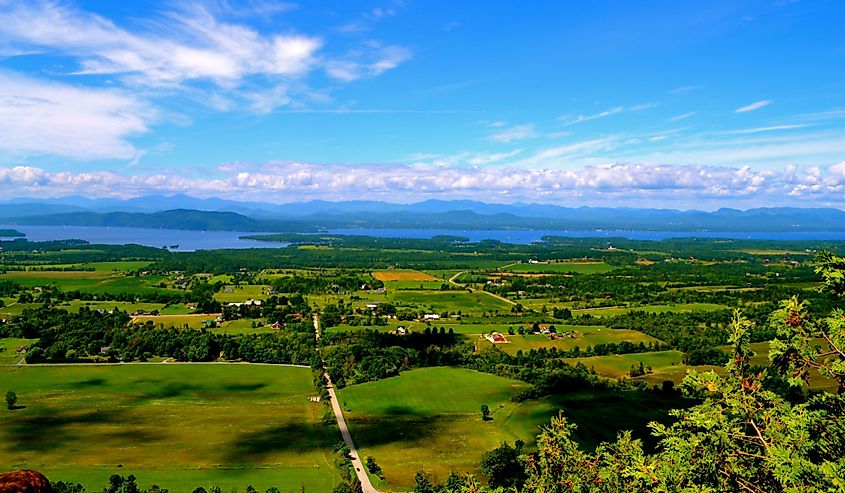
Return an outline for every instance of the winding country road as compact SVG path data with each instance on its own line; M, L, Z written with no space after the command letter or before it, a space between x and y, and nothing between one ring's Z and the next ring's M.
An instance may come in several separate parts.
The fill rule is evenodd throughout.
M494 293L488 292L482 289L475 289L475 292L480 292L502 301L514 306L518 303ZM456 282L456 280L460 275L465 273L467 271L461 271L452 276L448 281L451 284L462 287L467 287L464 285Z
M336 418L343 438L345 443L349 449L352 457L352 463L358 478L361 483L363 493L380 493L372 484L361 460L345 421L339 401L336 394L334 386L326 369L324 367L324 376L327 382L327 389L330 396L331 405ZM315 340L319 351L320 328L318 315L314 314L313 321L315 332Z

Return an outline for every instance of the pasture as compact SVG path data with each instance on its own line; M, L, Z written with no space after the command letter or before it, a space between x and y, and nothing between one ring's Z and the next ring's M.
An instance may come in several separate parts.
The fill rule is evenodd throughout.
M483 292L451 291L434 292L428 291L395 291L387 294L390 301L400 306L407 305L427 308L436 313L447 311L455 312L460 311L467 314L478 314L491 311L509 312L511 308L510 304L487 294Z
M580 427L576 436L586 449L593 447L600 441L614 439L621 422L638 429L638 436L648 435L644 424L665 414L666 409L677 407L678 401L633 393L577 392L518 403L509 400L513 395L528 387L525 383L465 369L437 367L408 371L397 377L348 387L339 391L339 399L361 457L372 455L382 468L391 490L406 491L413 483L414 474L421 469L430 472L443 481L451 469L480 475L479 462L480 455L506 441L512 444L519 438L526 443L526 450L532 450L540 427L561 410ZM492 413L492 420L481 421L480 407L487 403Z
M144 324L149 321L153 322L154 326L166 328L174 327L178 329L188 328L189 329L200 329L205 327L205 321L215 320L219 314L187 314L185 315L145 315L133 317L132 322L138 324Z
M521 263L515 264L501 268L501 272L526 273L563 274L600 274L610 272L616 268L603 262L551 262L549 263Z
M601 344L627 342L637 344L641 342L645 344L661 342L660 341L639 331L623 329L611 329L599 326L576 326L555 324L558 335L568 330L572 332L575 337L556 337L553 341L549 336L540 334L507 335L507 327L496 329L506 335L510 344L496 344L497 347L513 355L519 350L526 351L534 349L555 347L561 350L572 350L577 346L582 350L590 346Z
M37 340L35 339L5 338L0 338L0 366L15 364L24 357L17 353L18 348L26 346ZM1 391L5 393L6 389Z
M601 375L612 378L626 377L632 365L637 367L641 361L644 366L652 366L655 375L668 370L672 371L683 366L683 352L675 350L627 354L618 354L580 358L566 358L567 363L574 364L579 362L594 370Z
M437 278L424 272L413 270L408 270L390 269L392 270L376 271L372 273L373 277L378 280L383 282L398 281L441 281Z
M271 287L267 285L228 285L213 295L214 299L222 303L244 302L248 299L262 299L266 298L267 294Z
M684 312L697 312L716 311L728 309L728 306L712 303L680 303L676 304L664 305L622 306L593 308L579 309L572 310L573 315L580 315L589 314L593 316L600 317L606 316L610 317L634 311L641 311L649 313Z
M341 439L338 430L320 424L324 406L307 401L313 393L310 369L261 365L227 364L129 364L106 366L40 366L0 368L3 383L18 394L20 410L6 411L0 423L0 470L24 467L42 470L51 480L80 481L92 492L106 485L110 473L135 474L144 489L154 482L174 493L188 493L198 486L219 485L225 492L251 484L261 492L274 485L284 491L330 491L339 478L332 463L331 448Z

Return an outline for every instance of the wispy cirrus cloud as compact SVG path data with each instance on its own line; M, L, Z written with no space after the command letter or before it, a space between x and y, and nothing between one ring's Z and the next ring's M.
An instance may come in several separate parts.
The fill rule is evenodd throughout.
M487 140L502 143L506 143L533 138L538 136L537 132L534 124L530 123L515 125L508 127L499 124L504 122L495 122L489 126L497 129L487 136Z
M743 113L757 110L767 106L774 102L770 100L761 100L741 107L735 110L735 113Z
M564 126L569 126L604 118L627 111L640 111L654 108L659 106L661 103L653 102L652 102L633 105L629 107L619 106L612 107L599 113L584 115L586 114L580 114L576 116L567 115L560 117L561 124Z
M157 112L145 101L124 91L113 89L83 88L66 84L43 81L0 71L0 149L12 155L47 155L60 156L76 159L101 159L112 158L133 160L143 153L129 142L130 137L146 133Z
M120 26L111 20L57 1L36 0L32 2L0 2L0 36L19 50L42 50L70 57L78 61L78 68L71 74L115 76L126 85L170 89L192 85L198 88L209 82L225 90L247 95L269 86L279 92L290 89L292 84L303 84L309 75L321 69L337 80L346 81L376 76L395 68L410 58L410 50L397 45L386 45L370 40L361 43L342 57L323 54L326 43L322 36L292 32L265 34L249 25L222 19L214 15L216 11L231 11L227 8L210 9L203 3L184 3L129 28ZM268 5L259 2L254 8L262 12L277 13ZM288 104L290 98L277 98L278 104Z

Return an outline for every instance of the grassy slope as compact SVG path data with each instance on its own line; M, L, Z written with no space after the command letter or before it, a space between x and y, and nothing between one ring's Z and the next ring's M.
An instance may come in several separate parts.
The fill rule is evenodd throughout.
M525 383L463 369L441 367L419 369L407 372L398 377L349 387L340 391L339 398L362 457L374 456L383 469L392 490L405 490L412 484L414 473L423 469L442 479L453 469L480 474L478 468L482 453L496 447L503 441L524 440L530 450L541 426L561 409L580 426L578 437L586 447L594 447L598 441L613 439L621 426L638 428L642 437L646 422L661 417L671 405L664 399L649 394L593 392L580 392L519 403L509 401L514 394L527 387ZM493 420L485 422L479 417L481 404L487 404L493 413Z
M236 486L240 490L251 482L260 492L273 485L285 491L297 490L304 484L307 491L329 491L338 477L331 463L330 450L340 438L338 431L318 424L324 406L310 403L306 397L313 394L310 369L247 365L125 365L102 367L0 367L0 376L6 387L15 390L24 409L5 411L0 426L0 469L33 468L44 471L51 479L82 481L91 492L103 487L111 473L136 474L144 487L154 482L175 493L188 492L201 485L208 487L211 480L227 491Z

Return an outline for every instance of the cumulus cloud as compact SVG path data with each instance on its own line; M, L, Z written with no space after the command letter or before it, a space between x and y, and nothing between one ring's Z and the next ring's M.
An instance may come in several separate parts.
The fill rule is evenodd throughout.
M155 118L155 112L145 102L120 90L84 88L64 84L41 81L0 71L0 150L16 155L46 154L64 156L76 159L133 159L139 157L141 152L128 141L129 137L147 132L149 122Z
M259 163L232 163L218 167L216 177L157 174L127 176L115 172L55 173L31 167L0 168L0 190L5 194L33 194L59 196L74 192L88 195L125 197L154 193L189 193L199 196L213 196L286 202L310 198L343 199L360 198L360 190L367 190L368 197L396 201L408 201L434 197L490 200L498 195L512 200L563 203L598 201L616 204L657 198L666 206L711 201L723 202L750 199L756 204L783 203L783 197L827 203L845 204L845 174L840 163L824 171L817 167L802 168L791 166L782 171L760 171L747 167L684 166L649 163L615 163L572 169L500 167L481 167L458 164L355 165L284 162Z
M764 107L769 105L774 101L768 100L762 100L747 105L739 108L734 111L737 113L741 113L753 111Z

